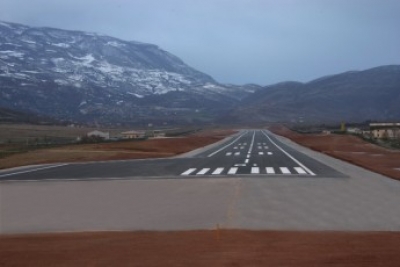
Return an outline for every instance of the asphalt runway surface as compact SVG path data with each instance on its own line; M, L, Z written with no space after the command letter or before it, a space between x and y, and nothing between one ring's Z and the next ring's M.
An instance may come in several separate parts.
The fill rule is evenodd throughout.
M213 229L217 227L232 229L278 230L340 230L363 231L400 231L400 182L310 150L264 130L243 130L237 134L217 143L175 158L47 165L11 169L0 172L0 233L14 233L84 231L167 230Z
M117 161L76 164L60 164L34 167L30 169L11 171L0 173L0 180L6 181L27 180L48 180L67 179L71 180L119 178L140 179L147 179L154 178L158 179L167 178L189 179L194 177L217 178L235 177L239 175L251 178L288 177L294 178L309 177L345 177L344 175L325 165L283 144L267 131L261 130L244 130L231 138L197 154L179 158Z

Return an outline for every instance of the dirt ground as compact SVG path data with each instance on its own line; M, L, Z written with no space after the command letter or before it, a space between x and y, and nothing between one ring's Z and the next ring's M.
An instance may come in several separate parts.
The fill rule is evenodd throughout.
M155 158L169 157L191 151L195 149L218 141L234 132L230 130L211 130L200 132L194 135L185 137L149 139L144 141L128 141L96 144L70 145L47 149L40 149L24 153L20 153L3 158L0 158L0 169L8 168L27 165L66 162L100 161L107 160L119 160L132 159Z
M344 160L351 163L395 179L400 180L400 150L390 150L367 142L355 136L330 134L301 134L294 132L283 126L273 126L269 129L277 134L288 138L295 142L312 149L326 154L336 158Z
M32 235L24 236L6 236L0 237L0 266L133 266L233 266L237 266L300 267L325 266L356 267L381 266L390 267L399 266L400 258L400 233L378 232L371 232L367 233L359 232L348 233L342 232L290 232L223 230L172 232L120 232Z

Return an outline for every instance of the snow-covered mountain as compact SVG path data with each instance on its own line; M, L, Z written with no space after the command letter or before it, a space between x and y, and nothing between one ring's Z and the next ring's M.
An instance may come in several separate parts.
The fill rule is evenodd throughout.
M245 86L220 85L209 76L190 67L177 57L161 49L155 45L123 40L99 34L50 28L36 28L14 23L0 22L0 106L54 116L58 118L81 121L96 120L104 122L114 121L131 123L148 122L155 120L162 122L177 121L207 120L210 114L223 112L260 87L252 85Z

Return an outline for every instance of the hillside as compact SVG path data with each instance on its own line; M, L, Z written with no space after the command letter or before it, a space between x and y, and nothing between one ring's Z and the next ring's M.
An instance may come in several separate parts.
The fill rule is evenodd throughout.
M244 99L237 108L233 109L229 116L224 116L223 120L242 122L315 122L321 123L328 122L353 121L376 120L400 120L400 65L383 66L363 71L354 71L320 78L307 83L291 82L285 82L265 87Z

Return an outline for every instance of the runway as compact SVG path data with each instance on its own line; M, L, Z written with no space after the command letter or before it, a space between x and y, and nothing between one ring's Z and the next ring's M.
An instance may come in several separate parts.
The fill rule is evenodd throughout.
M122 161L34 166L0 172L0 234L16 233L82 231L183 230L226 228L227 229L349 231L400 231L400 182L311 150L264 130L244 130L213 145L170 159L134 160Z
M138 179L159 179L172 178L181 179L197 177L211 178L222 178L244 176L251 178L289 177L294 178L342 177L346 176L325 165L285 145L274 137L270 132L263 130L243 130L236 135L213 147L194 155L185 157L166 159L136 160L74 164L58 164L46 166L38 166L31 169L5 172L0 173L0 181L14 181L23 180L28 181L49 180L115 179L121 178Z

